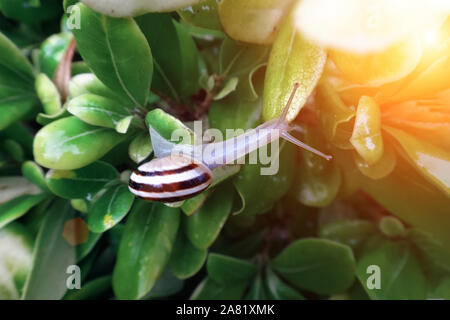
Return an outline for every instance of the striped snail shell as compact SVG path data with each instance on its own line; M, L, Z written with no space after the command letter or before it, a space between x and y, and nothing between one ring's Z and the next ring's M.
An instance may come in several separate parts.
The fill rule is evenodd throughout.
M213 178L212 171L205 165L186 156L178 155L172 155L162 158L156 158L142 165L130 175L129 190L138 197L148 201L157 201L166 203L170 203L182 201L192 197L202 192L211 185Z

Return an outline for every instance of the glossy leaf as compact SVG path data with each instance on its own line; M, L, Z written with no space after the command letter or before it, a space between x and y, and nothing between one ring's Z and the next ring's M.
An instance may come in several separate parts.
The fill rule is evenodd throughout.
M210 194L210 190L203 192L198 195L186 200L180 208L187 216L191 216L196 213L199 209L205 202Z
M419 252L421 261L424 261L427 269L431 269L440 273L450 272L450 252L446 246L432 234L423 231L416 228L411 228L406 231L407 238L415 245Z
M233 194L231 186L228 184L221 184L215 189L213 193L206 201L196 214L190 217L185 217L185 231L188 238L194 246L200 249L208 249L216 239L225 223L231 211L232 207Z
M166 268L161 276L158 280L155 285L150 291L143 299L152 299L165 298L174 295L182 290L184 285L184 281L179 279Z
M135 205L128 219L120 245L118 255L118 259L113 274L113 286L116 296L120 299L137 299L143 296L152 289L156 281L162 273L169 259L175 241L179 223L179 210L167 207L161 204L150 204L139 200Z
M0 205L0 228L4 227L4 226L13 221L19 218L25 214L33 207L43 201L47 196L42 194L40 195L26 195L20 196Z
M90 230L94 232L101 233L106 231L113 227L122 220L131 208L134 200L134 195L130 193L127 186L123 184L119 184L106 190L106 192L99 197L91 206L88 213L88 222Z
M326 53L319 47L307 41L295 30L292 19L288 18L283 24L279 34L273 46L266 73L264 93L263 118L267 120L279 117L291 94L295 83L299 83L300 87L293 100L292 105L287 115L287 120L290 121L294 120L304 105L314 89L321 76L326 60Z
M208 277L220 284L225 285L233 283L238 283L247 282L255 275L257 270L256 266L251 263L246 261L223 255L212 253L208 255L207 267Z
M61 197L71 199L79 199L93 196L97 192L107 183L113 180L118 179L119 175L115 168L104 162L99 161L93 163L90 165L80 169L70 171L68 170L50 170L46 176L48 186L51 190L54 193Z
M320 239L301 239L291 244L273 260L272 265L275 271L285 279L299 288L322 294L340 293L350 287L354 279L355 262L353 254L349 247L332 241Z
M34 300L38 299L47 300L54 300L62 298L67 289L66 283L67 277L66 271L69 266L75 264L76 255L75 248L67 242L63 235L64 226L67 221L73 217L73 213L68 202L60 199L55 202L49 209L43 222L36 240L33 256L33 267L27 279L22 297L24 300Z
M19 299L25 280L32 268L33 242L31 237L26 228L19 224L13 223L0 229L0 269L2 273L2 277L0 279L0 296L2 300Z
M85 61L100 80L113 90L125 97L136 106L145 106L148 95L153 71L152 55L146 39L135 22L131 19L113 19L102 15L81 4L76 4L80 11L81 28L72 30L76 40L77 48ZM134 61L130 65L129 61Z
M238 78L237 90L240 100L253 101L257 99L260 93L255 87L254 78L255 75L258 70L267 65L267 61L271 47L259 45L254 45L239 43L230 39L226 38L222 44L219 57L220 60L219 69L220 74L224 77L228 83L234 78Z
M6 36L0 33L0 65L8 69L24 80L26 82L31 83L34 78L34 72L31 64L21 52L14 44L13 42L9 40ZM13 0L8 2L14 2Z
M373 299L383 300L390 299L403 299L407 300L420 299L425 299L426 295L426 279L419 263L412 250L405 243L395 242L381 241L381 243L370 246L363 252L357 263L357 276L369 296ZM373 265L379 266L381 273L380 281L381 281L380 289L372 290L366 286L371 281L367 278L373 273L368 273L368 267Z
M1 0L1 6L3 14L8 17L25 23L37 23L51 19L57 16L61 13L58 0L39 1L36 5L30 5L27 1Z
M389 127L384 128L399 144L415 167L425 178L447 194L450 195L450 153L446 150L440 148L428 143L422 141L400 130Z
M61 104L61 98L57 88L54 84L48 77L46 74L40 74L36 79L35 85L36 91L43 106L45 113L49 115L53 115L59 113L61 110L62 105Z
M279 30L281 22L290 9L292 2L291 0L284 0L280 1L268 0L263 1L257 0L249 0L245 1L233 0L222 0L219 5L219 17L224 29L230 37L240 41L262 44L269 44L273 42Z
M191 277L197 273L201 269L203 265L206 260L207 254L207 250L203 249L199 249L191 244L191 243L187 238L183 230L179 230L173 249L169 263L169 268L177 278L182 279L186 279Z
M53 169L64 170L70 170L80 168L89 164L99 159L115 146L122 141L123 137L111 129L96 127L87 124L75 117L68 117L51 123L39 131L36 136L34 142L34 157L36 162L45 167Z
M225 285L219 284L212 279L208 277L200 283L197 287L192 294L190 298L192 300L238 300L242 298L249 283L244 282L228 284Z
M316 97L320 122L322 131L327 140L333 143L340 148L351 149L352 147L349 141L353 127L350 121L354 118L356 113L354 108L347 107L341 99L338 94L329 83L325 81L321 81L317 86Z
M111 276L105 276L90 281L82 286L80 290L73 290L69 292L64 298L64 300L95 300L100 298L111 289Z
M84 94L74 98L69 101L67 110L81 120L89 124L109 128L115 128L120 121L130 115L130 111L126 109L123 105L111 99L96 95L90 94Z
M70 80L69 85L69 89L70 97L77 97L86 94L91 94L115 100L121 103L127 103L126 99L123 98L115 92L110 89L103 84L94 74L90 73L83 73L75 76Z
M53 76L69 45L70 41L72 37L71 33L64 32L62 33L53 35L48 38L42 43L39 54L39 66L40 72L46 74L49 78L53 78Z
M146 133L139 133L133 140L130 145L129 148L129 155L132 160L136 163L141 163L141 162L149 157L153 151L153 149L149 135Z
M306 150L301 150L302 158L298 173L298 181L295 187L296 199L306 206L323 207L329 205L337 196L341 183L341 173L335 161L328 161ZM322 138L321 133L314 130L308 127L305 131L303 140L306 144L326 153L327 142Z
M183 18L183 20L191 24L202 28L220 30L222 29L218 14L218 0L207 0L197 4L183 8L177 11L179 15Z
M450 205L450 201L447 195L433 185L428 182L413 168L408 163L403 160L398 160L400 161L393 172L388 176L379 180L373 180L365 177L361 183L362 188L367 192L382 206L407 223L419 228L424 231L431 233L436 239L446 245L450 244L450 238L448 233L448 229L450 225L450 219L448 216L448 208Z
M260 124L261 112L261 100L253 101L246 101L235 95L230 95L224 100L212 102L208 115L210 126L221 131L225 138L232 138L227 135L227 130L237 129L242 130L247 130L255 127Z
M267 290L269 298L276 300L304 300L305 298L298 292L296 290L285 283L268 267L266 270L266 280Z
M28 62L23 56L15 57L8 56L22 54L18 51L16 47L8 48L9 44L3 43L3 48L7 54L7 56L0 55L2 62L0 62L0 130L3 130L12 124L30 113L38 102L34 93L33 80L34 75L28 71ZM2 37L4 36L0 34L0 52L2 47ZM25 59L23 62L21 58Z
M369 165L373 165L381 159L384 151L384 147L381 129L381 113L378 104L371 98L367 96L364 96L360 98L356 113L354 129L350 141L359 154Z
M186 137L191 137L192 140L194 135L193 131L183 124L181 121L169 114L160 109L154 109L147 114L146 119L146 124L151 127L156 131L165 139L174 143L182 142L186 143L186 141L172 141L172 135L175 130L186 130ZM155 151L157 151L157 146L152 144Z
M122 17L137 16L149 12L167 12L186 7L200 2L200 0L149 0L151 1L141 0L125 5L119 0L84 0L84 2L95 10L111 16Z
M183 26L173 20L170 14L149 14L135 18L146 38L152 49L154 59L155 67L154 81L152 87L158 91L177 101L186 100L199 89L198 80L198 53L193 39ZM159 31L164 29L164 33Z
M376 234L377 230L376 226L372 223L368 221L362 220L340 220L331 222L324 225L320 228L318 233L319 237L334 241L336 241L349 246L354 250L359 250L370 235Z
M405 237L406 235L406 231L405 227L400 220L394 217L384 217L380 222L379 227L380 229L383 233L384 234L389 237Z
M264 284L262 275L263 274L259 273L251 285L247 294L245 298L248 300L266 300L268 299L268 295Z
M280 153L273 156L273 161L271 165L274 165L275 161L279 160L279 169L277 173L273 175L261 175L261 169L270 165L252 164L248 164L242 167L241 171L237 174L233 181L237 191L241 198L242 206L235 214L239 214L247 216L251 216L259 213L263 213L271 208L275 202L282 198L289 190L295 175L295 147L288 143L280 144Z
M389 175L394 170L397 163L397 156L393 147L389 144L385 145L383 154L380 160L373 165L369 165L359 154L355 153L354 154L355 163L361 173L370 178L375 180L377 179L381 179Z

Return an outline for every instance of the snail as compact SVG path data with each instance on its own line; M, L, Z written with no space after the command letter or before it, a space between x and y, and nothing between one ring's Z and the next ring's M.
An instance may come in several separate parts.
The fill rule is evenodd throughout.
M330 160L331 156L325 154L305 144L288 133L292 130L297 130L297 128L290 126L286 119L288 111L300 84L296 83L288 101L279 119L270 120L251 130L239 136L224 141L199 145L176 145L175 148L150 127L150 132L153 144L157 139L160 151L155 149L155 159L143 164L130 176L129 189L136 196L145 200L169 203L179 202L190 198L206 190L213 182L213 169L231 163L257 149L274 141L280 137L323 158ZM204 154L206 150L214 150L205 157L198 156Z

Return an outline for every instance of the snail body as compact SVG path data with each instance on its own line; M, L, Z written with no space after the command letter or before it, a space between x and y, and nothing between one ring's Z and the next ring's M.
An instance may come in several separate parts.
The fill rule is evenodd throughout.
M194 146L190 145L178 145L168 153L169 148L154 159L140 166L130 177L129 189L136 196L149 201L158 201L166 203L170 203L182 201L192 197L206 190L213 182L212 170L218 167L229 164L259 148L272 142L277 139L282 138L318 155L330 161L331 157L305 144L288 133L293 129L286 120L286 115L299 84L295 84L292 94L280 118L268 121L255 128L241 135L224 141ZM161 137L154 133L156 139L161 139Z

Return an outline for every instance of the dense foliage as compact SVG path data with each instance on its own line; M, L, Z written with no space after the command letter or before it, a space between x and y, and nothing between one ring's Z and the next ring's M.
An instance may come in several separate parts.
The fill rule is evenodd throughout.
M431 50L419 38L405 39L383 52L364 55L324 49L297 32L289 12L296 1L255 0L149 1L141 8L120 7L127 18L101 1L51 0L0 0L0 299L145 299L170 298L215 299L407 299L450 298L450 52L450 21L443 22L438 29L439 45ZM301 85L287 118L304 131L297 136L312 146L334 156L329 162L287 143L282 143L279 173L269 176L260 175L261 164L229 165L212 188L174 207L135 199L126 186L132 169L154 157L148 130L149 124L167 140L174 129L182 128L192 135L191 121L198 120L225 133L227 129L248 129L279 116L296 81ZM67 290L68 266L77 265L81 268L81 290ZM381 269L381 288L374 290L366 286L373 264Z

